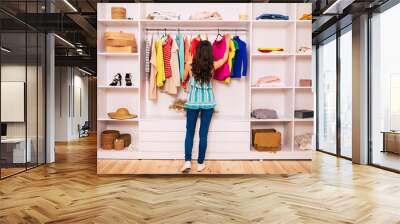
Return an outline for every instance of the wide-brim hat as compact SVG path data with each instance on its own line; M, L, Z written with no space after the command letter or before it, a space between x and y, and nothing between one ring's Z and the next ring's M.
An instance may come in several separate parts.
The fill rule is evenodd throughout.
M138 116L134 114L130 114L129 110L126 108L119 108L115 111L117 112L112 112L108 113L108 116L112 119L123 120L128 119L132 119L137 117Z

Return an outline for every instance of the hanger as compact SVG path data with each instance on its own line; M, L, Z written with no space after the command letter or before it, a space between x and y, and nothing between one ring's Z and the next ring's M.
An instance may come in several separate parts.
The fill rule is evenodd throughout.
M166 39L167 35L166 28L164 28L164 32L160 39Z
M222 40L223 37L220 32L220 30L218 27L218 32L216 37L215 40L216 42L220 36Z

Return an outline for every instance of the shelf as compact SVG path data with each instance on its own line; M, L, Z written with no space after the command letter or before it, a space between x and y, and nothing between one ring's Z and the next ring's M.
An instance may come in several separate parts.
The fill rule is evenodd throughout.
M108 56L124 57L137 57L140 55L137 53L112 53L102 52L98 52L97 55L100 56L105 56L110 57Z
M295 120L293 121L298 122L314 122L314 118L307 118L303 119L299 118L295 118Z
M252 21L253 27L262 27L266 26L281 27L287 27L295 23L294 22L293 20L254 20Z
M252 86L251 89L254 90L288 90L293 89L293 87L283 86L278 86L262 87Z
M139 119L137 118L131 119L121 120L106 118L98 118L98 121L105 122L118 122L122 123L133 122L139 122Z
M311 25L312 24L312 20L296 20L296 23L303 24L310 24Z
M101 19L97 22L103 25L110 26L136 26L138 25L138 21L136 20L113 20L105 19Z
M252 56L254 58L261 58L276 57L278 58L283 57L287 57L294 56L294 54L288 53L264 53L266 54L258 53L253 53Z
M297 53L296 56L299 57L312 57L312 54L307 54Z
M311 90L314 88L310 87L295 87L297 91L298 90Z
M290 152L292 151L292 147L289 145L282 145L280 150L276 151L260 151L256 150L253 146L251 147L250 151L256 153L266 153L264 154L269 153L274 154L284 152Z
M99 89L116 89L131 90L136 90L140 89L138 87L126 86L98 86Z
M249 121L256 123L263 122L292 122L293 120L294 119L286 118L270 119L257 119L253 118Z
M248 28L250 22L248 21L232 20L141 20L141 22L145 27L152 28L163 28L172 27L176 28L181 27L193 27L214 28L219 28L223 29L230 28Z

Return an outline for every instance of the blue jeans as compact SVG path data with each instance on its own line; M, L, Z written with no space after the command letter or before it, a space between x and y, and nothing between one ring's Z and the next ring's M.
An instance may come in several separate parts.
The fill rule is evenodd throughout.
M187 122L186 126L185 149L185 161L192 161L192 156L193 140L195 132L197 119L200 112L200 123L199 138L200 136L199 148L198 163L203 164L207 147L207 140L208 132L210 124L214 109L187 109Z

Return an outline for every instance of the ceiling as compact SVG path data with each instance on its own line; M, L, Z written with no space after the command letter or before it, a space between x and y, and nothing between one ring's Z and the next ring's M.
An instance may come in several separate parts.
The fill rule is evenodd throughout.
M136 2L128 0L66 0L72 5L70 6L63 0L0 0L0 23L2 32L8 34L2 35L4 39L3 46L7 42L9 46L16 49L20 52L25 46L25 38L19 38L17 32L25 32L26 28L31 31L46 32L54 32L77 47L72 48L68 43L56 37L56 65L73 65L87 68L92 71L96 71L96 4L102 2ZM270 0L268 1L254 1L257 2L294 2L300 3L309 2L313 4L313 37L314 41L319 41L319 38L329 35L329 29L333 27L337 21L347 16L355 16L366 9L382 4L385 0L340 0L346 4L337 4L339 7L334 6L343 13L339 14L322 14L326 9L335 4L336 0ZM28 45L28 54L35 49L34 43ZM172 2L170 1L153 1L147 0L146 2ZM217 2L214 0L203 0L200 2ZM173 2L187 2L189 1L176 0ZM231 2L244 2L240 0L228 1ZM55 13L47 13L51 9Z

